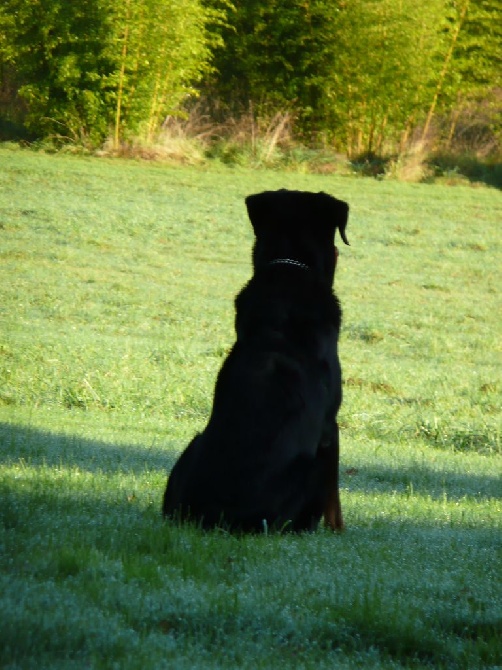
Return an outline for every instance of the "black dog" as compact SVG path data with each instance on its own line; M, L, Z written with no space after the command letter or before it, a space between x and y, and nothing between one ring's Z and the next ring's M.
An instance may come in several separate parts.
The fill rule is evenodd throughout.
M302 531L314 529L323 514L327 525L335 531L343 527L338 485L339 443L336 415L342 400L341 372L337 351L341 314L339 303L332 291L337 254L333 239L337 228L346 244L345 230L349 205L326 194L281 190L252 195L245 200L256 238L253 254L254 275L237 297L235 303L237 340L219 373L215 388L213 408L207 427L193 439L173 468L164 496L163 513L173 519L198 521L204 528L220 526L229 530L256 531L269 529Z

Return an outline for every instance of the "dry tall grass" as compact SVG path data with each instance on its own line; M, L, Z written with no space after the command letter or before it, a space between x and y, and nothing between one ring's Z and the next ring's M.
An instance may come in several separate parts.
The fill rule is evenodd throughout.
M207 102L199 101L184 116L168 116L156 136L148 140L140 135L116 147L111 138L103 148L100 154L195 165L216 161L231 166L286 169L290 171L325 174L353 174L411 182L429 182L439 179L452 183L465 182L482 182L502 188L502 163L498 129L493 120L493 106L501 103L497 97L492 104L483 103L481 107L472 102L431 124L425 138L419 126L399 146L389 143L382 148L382 155L361 155L350 160L334 149L307 145L300 141L296 132L294 115L289 109L267 114L259 114L251 107L238 117L230 115L216 105L210 107Z

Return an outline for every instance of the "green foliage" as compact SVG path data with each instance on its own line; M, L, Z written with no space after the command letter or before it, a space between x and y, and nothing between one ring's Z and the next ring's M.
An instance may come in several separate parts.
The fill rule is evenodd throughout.
M446 97L447 106L452 112L448 134L449 139L459 138L467 149L471 144L480 154L480 148L486 156L500 157L500 147L502 139L501 84L502 59L500 46L502 42L502 2L498 0L471 0L468 4L464 29L460 32L452 60L452 67L456 83L450 90L450 98Z
M115 109L114 130L115 145L124 137L138 135L151 138L167 115L178 112L181 104L187 97L196 93L194 86L209 69L210 54L206 34L206 23L211 15L202 9L199 0L168 0L160 3L156 0L128 0L120 3L111 1L110 12L110 28L112 33L106 54L115 64L113 79Z
M36 153L2 147L0 313L0 667L43 668L254 670L410 669L459 670L496 668L500 658L500 471L501 381L499 288L501 195L495 190L242 170L204 170ZM233 296L250 276L252 235L242 198L249 193L282 186L329 192L350 201L349 248L341 249L335 284L345 312L340 346L345 382L342 414L342 498L348 530L338 536L324 530L299 536L236 537L163 523L159 512L166 476L180 450L208 418L216 373L233 340Z
M206 22L220 16L214 11L204 10L198 0L124 0L78 0L70 3L63 0L7 0L0 8L0 62L10 66L9 75L14 78L20 96L28 106L24 122L30 130L43 136L54 134L94 145L103 141L113 126L115 144L129 135L143 133L149 136L166 115L177 110L181 102L194 92L193 86L209 68L209 38L206 32Z
M277 115L294 119L295 137L309 145L342 151L353 159L402 154L420 127L423 141L434 134L450 142L463 127L466 111L480 117L478 137L490 146L490 156L500 153L499 89L501 8L501 0L432 0L424 4L409 0L246 0L132 0L5 0L0 7L0 116L10 123L23 123L35 136L54 136L95 147L110 135L115 151L125 142L153 142L167 116L182 116L195 97L203 92L216 122L224 124L248 114L258 126L269 125Z
M323 102L324 118L327 129L334 128L334 139L339 141L350 156L382 154L387 140L395 147L409 126L415 125L425 107L434 75L434 57L440 47L437 26L441 24L443 1L436 0L423 7L412 0L377 0L346 3L341 6L333 24L331 63L324 78L319 79L318 86ZM337 129L343 130L337 137Z
M24 121L27 127L35 133L44 136L54 134L84 141L88 135L90 141L103 137L107 130L106 91L103 80L113 65L104 57L102 46L107 37L102 4L96 0L78 0L74 3L68 3L61 0L6 0L0 8L0 32L3 36L0 52L0 59L9 64L20 96L25 102L27 110Z
M350 2L329 2L325 0L254 2L236 3L237 10L231 25L223 34L225 48L216 52L216 65L220 74L215 87L234 111L247 108L251 101L255 114L270 114L280 109L293 111L297 119L297 127L309 137L347 152L349 156L381 154L404 147L416 126L428 119L427 127L436 111L448 112L470 85L469 80L482 82L484 95L497 82L495 50L496 36L500 20L499 2L486 3L465 1L459 4L436 0L423 4L408 0L354 0ZM481 27L490 24L486 33ZM485 46L489 49L481 59Z
M464 30L460 33L457 47L454 56L455 68L461 78L463 92L476 91L485 93L496 86L500 86L500 74L502 67L502 57L500 47L502 40L502 0L469 0Z
M413 2L377 1L360 0L348 3L335 3L316 0L307 3L276 0L271 3L256 2L239 4L235 21L224 36L226 48L217 53L216 64L221 74L221 89L242 106L249 100L258 101L266 111L267 105L290 107L297 111L298 122L305 132L319 135L351 153L380 151L389 128L394 135L402 130L405 124L424 105L424 87L430 84L434 41L443 8L442 0L430 3L424 8Z

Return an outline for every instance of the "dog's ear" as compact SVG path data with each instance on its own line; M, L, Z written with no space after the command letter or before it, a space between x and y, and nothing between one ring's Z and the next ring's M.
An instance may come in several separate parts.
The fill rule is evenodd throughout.
M277 192L269 191L251 195L245 198L245 202L249 218L253 227L255 234L271 220L273 220L277 204Z
M345 202L323 192L320 192L318 195L323 197L324 200L325 212L326 217L335 225L335 229L338 228L341 238L346 245L349 245L345 232L348 220L349 210L349 205Z

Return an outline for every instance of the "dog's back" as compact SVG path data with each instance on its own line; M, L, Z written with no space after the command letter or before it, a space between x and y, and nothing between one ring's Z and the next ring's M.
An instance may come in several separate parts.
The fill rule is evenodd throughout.
M201 522L204 527L221 525L230 529L259 530L264 527L300 530L314 528L324 511L330 485L337 411L341 402L341 375L337 352L337 343L340 324L340 308L331 288L335 266L334 233L338 224L344 233L348 210L345 204L326 195L281 191L252 196L246 201L256 235L256 243L253 251L254 275L236 299L236 342L218 375L212 412L206 429L191 442L172 471L164 497L164 515Z

